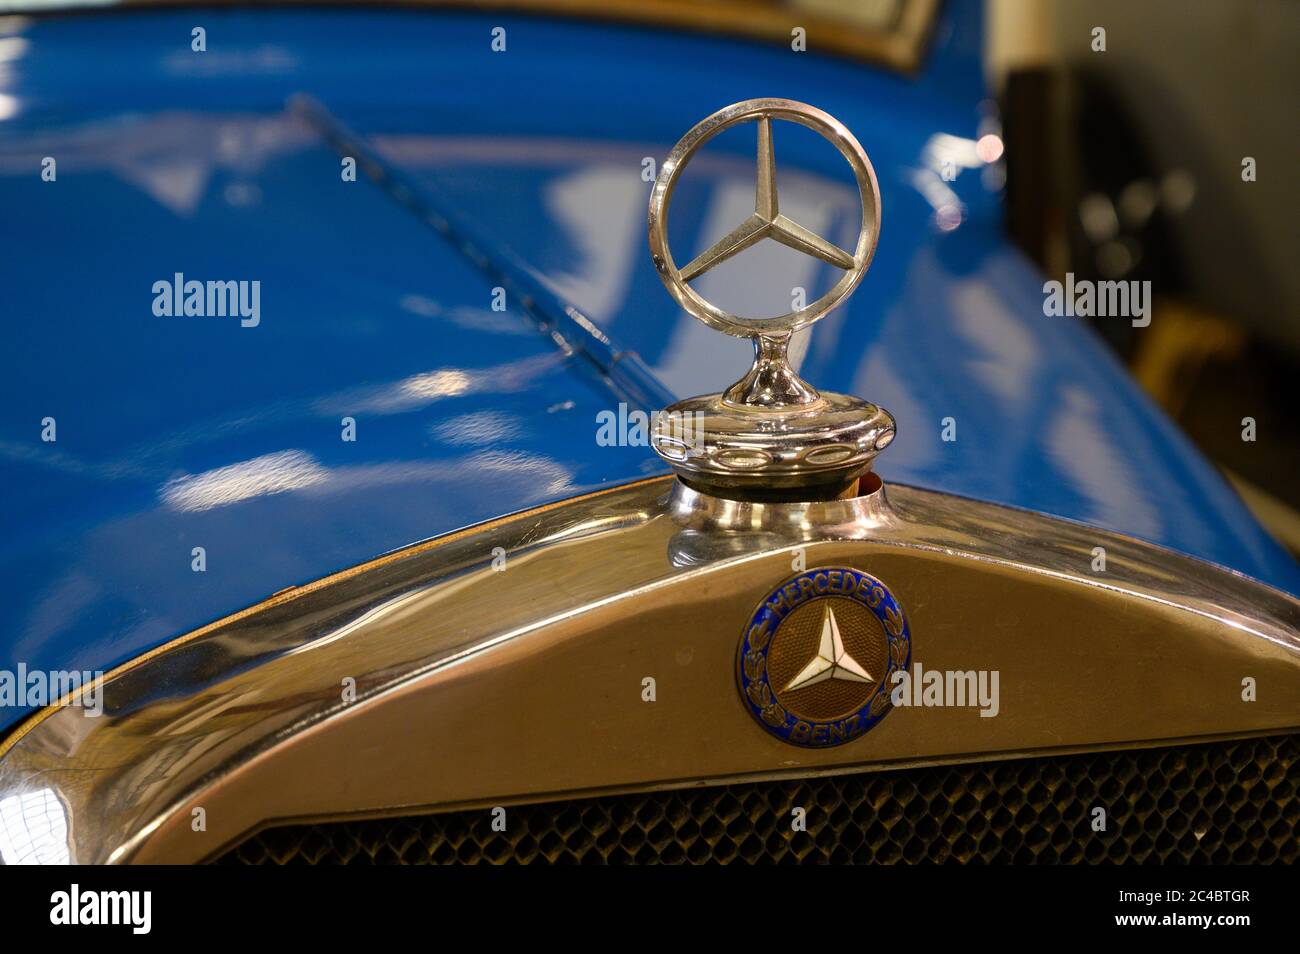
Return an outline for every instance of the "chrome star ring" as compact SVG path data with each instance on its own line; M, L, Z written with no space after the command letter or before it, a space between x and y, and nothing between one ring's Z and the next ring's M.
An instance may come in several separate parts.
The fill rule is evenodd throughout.
M880 218L880 196L874 169L860 143L842 123L820 109L793 100L764 98L733 104L700 121L677 143L661 167L650 197L648 220L649 243L655 267L668 290L687 312L717 330L740 337L788 334L814 323L850 295L868 268L877 243ZM667 241L667 219L673 191L689 160L701 146L723 130L748 121L758 123L758 169L755 211L750 217L684 267L677 267ZM780 213L773 144L772 120L795 122L815 131L833 144L853 169L862 208L861 225L852 255ZM767 237L831 264L845 272L828 292L804 307L773 318L748 318L723 311L699 295L688 283L713 267Z

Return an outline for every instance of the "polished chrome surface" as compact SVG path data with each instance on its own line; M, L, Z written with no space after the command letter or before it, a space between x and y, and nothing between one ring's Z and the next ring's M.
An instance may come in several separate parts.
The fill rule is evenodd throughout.
M752 99L725 107L697 124L676 144L663 163L651 193L648 214L648 236L653 262L667 289L688 313L719 331L742 338L760 334L787 335L817 321L852 293L869 266L877 245L880 214L880 196L875 172L862 146L842 123L818 108L788 99ZM757 122L758 136L755 210L753 215L683 268L678 267L668 245L667 227L670 204L680 176L695 153L710 139L727 129L746 122ZM797 123L815 131L834 145L853 170L861 203L861 219L852 256L780 214L771 125L773 118ZM751 318L729 313L703 298L687 282L766 237L833 264L845 272L827 293L802 308L771 318Z
M788 359L791 334L819 320L851 294L866 273L877 244L880 216L880 195L874 170L862 146L843 124L816 107L785 99L756 99L730 105L697 124L675 146L663 164L651 194L648 215L649 243L655 268L669 292L689 314L720 332L753 340L755 355L751 369L724 393L693 398L673 404L657 419L651 443L683 479L726 497L800 487L806 496L834 496L870 467L871 460L894 436L894 420L886 411L858 398L818 391L799 377ZM757 124L756 194L753 213L680 269L669 248L667 233L669 206L680 175L698 149L721 131L751 120ZM772 131L774 118L796 123L814 130L837 148L853 170L861 204L861 221L852 255L781 212ZM842 270L831 289L810 304L773 318L751 318L729 313L703 298L689 283L706 271L768 238Z
M643 789L1289 731L1300 727L1300 601L1238 574L1115 534L1034 514L900 486L882 487L869 477L861 497L782 505L712 498L668 479L646 481L527 512L419 545L268 601L172 643L108 675L104 715L96 720L72 708L46 708L8 740L0 757L0 818L25 817L25 824L0 827L4 857L84 862L183 861L208 857L259 825L280 820L498 804L583 792ZM938 670L999 670L1003 690L996 718L959 708L902 708L861 740L829 750L792 748L756 728L733 688L736 640L756 602L802 558L807 566L846 565L885 579L907 607L919 664ZM1257 683L1258 701L1242 701L1243 679ZM647 677L657 683L657 702L642 699ZM1096 547L1106 551L1106 571L1093 572ZM202 807L207 828L192 825Z
M726 496L751 495L767 490L804 489L823 484L831 497L869 467L877 454L892 442L897 427L889 412L859 399L825 391L814 405L787 409L778 416L767 410L731 406L719 401L717 395L692 398L675 403L655 419L654 447L686 479Z
M710 534L713 545L721 551L729 541L742 540L753 534L770 534L784 542L831 537L837 539L861 539L890 525L895 515L878 475L868 474L863 479L858 493L838 499L794 502L759 502L717 497L697 491L679 481L673 483L666 502L666 509L673 521L683 528Z

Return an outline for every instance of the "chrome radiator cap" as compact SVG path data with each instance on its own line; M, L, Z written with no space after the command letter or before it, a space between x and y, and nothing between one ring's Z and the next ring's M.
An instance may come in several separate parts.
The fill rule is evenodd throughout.
M650 442L683 481L708 493L740 499L828 499L844 494L895 436L895 421L887 411L857 397L818 391L799 376L786 357L792 334L825 316L857 287L873 257L879 232L880 198L875 173L864 150L849 130L828 114L809 105L785 99L756 99L730 105L697 124L675 146L663 164L652 191L648 214L649 243L656 269L668 290L688 313L718 331L753 340L756 358L747 374L722 393L690 398L673 404L656 417ZM667 215L674 188L689 159L709 139L734 125L752 121L758 123L757 179L755 213L682 268L676 265L667 243ZM862 205L862 218L855 249L851 255L779 212L772 133L773 119L797 123L819 133L836 147L854 171ZM827 293L804 307L773 318L749 318L725 312L699 295L688 282L763 239L772 239L835 266L845 272Z

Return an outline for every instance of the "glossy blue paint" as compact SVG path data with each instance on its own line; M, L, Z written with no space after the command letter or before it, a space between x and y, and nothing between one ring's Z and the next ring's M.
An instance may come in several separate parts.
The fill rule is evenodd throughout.
M899 438L879 463L885 478L1045 511L1146 537L1300 593L1300 574L1215 474L1080 325L1042 316L1041 280L999 236L999 199L973 167L944 183L934 163L967 153L980 121L975 19L960 3L919 78L896 77L858 64L725 39L537 18L404 11L198 10L98 14L21 22L0 43L0 291L6 335L0 432L6 531L0 539L0 669L103 669L275 592L463 525L664 469L647 448L596 444L598 411L717 389L744 371L746 344L713 333L677 312L652 271L645 248L643 158L661 156L696 119L731 101L772 94L815 102L853 127L876 163L886 213L877 261L856 296L796 346L809 381L879 401L899 418ZM691 164L675 203L670 236L683 255L700 250L752 191L752 133L740 128ZM808 133L776 129L782 197L805 223L844 239L855 201L836 155ZM703 279L702 290L729 305L782 310L793 285L817 286L829 277L776 249L759 248ZM260 281L260 324L245 328L237 318L156 317L152 286L179 271L191 279ZM385 184L340 181L340 157L326 137L337 121L391 170ZM416 213L438 209L490 259L485 270ZM285 110L287 98L307 92L331 114L324 127ZM535 300L492 311L492 287L504 282ZM508 53L490 52L489 29L507 26ZM190 28L207 27L209 52L190 52ZM940 420L956 417L958 441L940 441ZM41 181L42 157L57 158L58 180ZM43 418L57 420L57 442L41 441ZM342 441L343 417L356 418L357 441ZM192 572L193 547L205 548L206 572ZM25 710L0 711L0 729Z

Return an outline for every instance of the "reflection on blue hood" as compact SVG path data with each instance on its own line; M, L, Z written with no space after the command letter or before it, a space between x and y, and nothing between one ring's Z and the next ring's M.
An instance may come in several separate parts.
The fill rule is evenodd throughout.
M0 572L7 610L0 625L0 669L104 669L276 592L455 528L665 469L647 447L597 444L597 413L721 389L747 367L748 348L681 315L654 275L645 246L646 166L698 119L731 101L772 94L816 103L853 128L877 166L885 211L878 257L854 299L797 340L793 352L809 382L876 400L898 418L899 436L877 467L886 479L1027 507L1145 537L1300 593L1295 563L1262 532L1223 483L1080 324L1043 315L1042 280L1000 238L996 169L964 161L982 118L977 94L963 95L940 51L919 79L733 40L541 19L420 12L190 11L107 14L11 24L0 42L0 204L5 232L4 517ZM682 260L703 248L753 197L753 142L740 131L694 161L676 197L670 236ZM788 134L775 144L783 198L804 224L850 245L857 199L835 153L814 138ZM284 104L296 92L313 95L412 191L475 231L487 270L368 174L344 182L337 145ZM779 310L794 289L825 286L828 266L759 246L701 280L701 292L734 308ZM155 313L156 284L184 281L209 282L258 282L258 317ZM533 308L494 292L497 266L539 289ZM509 29L509 55L493 57L487 37L498 22ZM189 50L193 23L207 27L208 53ZM949 183L935 165L956 155L959 175ZM41 177L45 157L57 161L54 182ZM957 440L941 439L944 419L953 418ZM0 728L23 713L4 706Z

